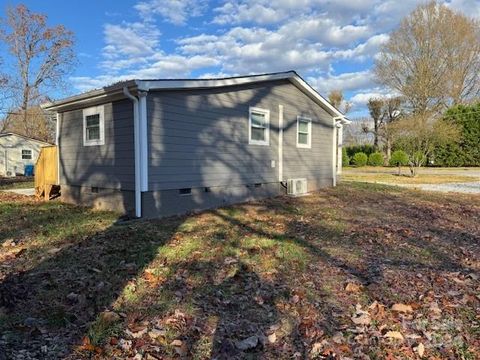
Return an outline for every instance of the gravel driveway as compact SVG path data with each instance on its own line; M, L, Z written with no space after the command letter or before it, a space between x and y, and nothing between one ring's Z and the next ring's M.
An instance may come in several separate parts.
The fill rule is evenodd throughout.
M419 188L419 189L431 191L450 192L470 193L475 194L480 194L480 180L475 182L456 183L442 184L429 184L411 185L411 187Z

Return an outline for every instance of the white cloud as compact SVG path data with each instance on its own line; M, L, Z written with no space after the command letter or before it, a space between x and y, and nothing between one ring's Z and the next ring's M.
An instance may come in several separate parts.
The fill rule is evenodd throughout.
M386 94L384 90L376 87L370 67L381 47L389 38L388 33L398 25L401 19L423 1L419 0L335 0L226 0L207 11L207 0L142 0L134 7L139 19L135 22L124 22L117 24L106 24L104 28L105 45L100 63L102 74L96 77L76 77L71 79L77 89L83 90L130 78L158 78L191 77L192 72L203 78L289 70L296 70L306 77L311 84L325 94L334 89L340 89L348 93L356 111L361 111L369 97ZM162 38L157 22L158 19L177 25L186 25L191 18L205 16L201 32L193 27L178 29L179 34L175 39ZM480 18L479 0L446 0L447 6ZM355 71L361 61L362 70Z
M206 4L205 0L151 0L138 3L135 8L144 19L152 19L154 15L161 15L166 21L176 25L185 25L187 21L190 17L194 17L201 16L205 8Z
M134 23L127 23L125 22L120 25L106 24L104 27L104 37L106 45L103 50L105 58L114 58L126 56L144 56L154 54L154 49L158 44L158 39L160 35L160 31L151 24L138 22Z
M357 90L370 87L374 85L374 78L372 72L369 70L364 70L364 71L345 73L338 75L330 75L315 78L311 77L308 78L308 82L322 93L326 94L333 90L341 90L345 92L348 91Z
M370 38L365 42L360 44L353 48L345 50L341 50L336 52L336 56L347 59L350 59L358 61L362 61L368 58L373 59L378 52L381 46L387 42L390 36L386 34L378 34L380 35L375 35Z
M213 18L213 23L224 25L229 24L252 23L265 25L266 24L277 23L285 19L289 15L282 9L275 9L266 5L257 3L252 4L252 2L245 3L229 2L213 10L219 14Z
M480 19L480 2L477 0L452 0L448 2L447 1L447 6L451 7L451 8L462 12L470 17L477 18L475 19Z

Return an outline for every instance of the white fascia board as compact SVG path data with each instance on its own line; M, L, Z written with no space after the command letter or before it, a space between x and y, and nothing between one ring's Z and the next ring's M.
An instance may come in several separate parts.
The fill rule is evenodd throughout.
M340 116L334 117L334 121L338 122L337 123L337 125L339 124L346 125L351 124L352 121L347 119L343 114L342 116Z

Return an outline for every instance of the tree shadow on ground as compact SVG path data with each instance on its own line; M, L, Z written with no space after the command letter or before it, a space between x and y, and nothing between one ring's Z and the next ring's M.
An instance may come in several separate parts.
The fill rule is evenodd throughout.
M462 214L475 214L476 210L461 202L452 202L443 210L437 198L419 197L414 193L377 190L366 192L363 188L345 187L295 199L282 197L203 212L197 215L115 225L95 234L74 235L58 249L44 251L44 259L22 272L7 276L0 285L2 310L14 315L3 317L1 350L8 357L22 349L31 349L33 354L47 358L125 358L137 352L170 358L177 356L221 359L234 358L309 358L314 345L351 327L351 317L357 303L367 306L376 300L388 306L396 302L418 302L419 295L446 290L434 282L435 278L478 273L478 268L468 263L463 254L467 250L469 257L479 256L479 228L474 219L462 219ZM150 331L153 325L161 330L165 340L153 342L146 333L132 341L127 350L108 343L110 338L124 338L125 333L144 323ZM102 355L74 349L86 335L95 343L109 345ZM98 318L107 309L126 316L98 331ZM344 285L352 281L363 286L361 294L345 293ZM37 351L47 344L47 352L41 356ZM277 338L271 344L267 336L274 333ZM175 346L174 340L180 340L183 346ZM54 216L61 216L61 208ZM254 343L244 345L246 339Z
M115 300L131 280L135 278L152 260L156 256L158 248L168 242L182 221L179 217L165 221L154 229L142 225L141 221L112 226L104 231L93 234L86 233L70 234L70 238L62 239L56 245L61 247L52 247L45 249L28 249L26 256L36 256L35 252L42 251L42 257L36 265L23 264L27 269L7 276L0 284L0 306L2 310L1 325L4 342L0 344L1 352L11 359L20 349L33 350L33 355L45 358L62 358L71 351L70 346L78 343L88 330L89 324ZM58 225L55 220L63 223L64 209L63 205L59 211L49 213L53 221L52 226ZM45 345L48 349L42 356L38 351ZM74 206L68 209L75 212Z

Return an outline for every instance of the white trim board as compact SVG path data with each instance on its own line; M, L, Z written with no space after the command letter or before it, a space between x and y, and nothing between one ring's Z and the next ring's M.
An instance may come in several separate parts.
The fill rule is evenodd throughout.
M268 146L270 145L270 110L256 107L250 107L249 109L248 124L248 137L249 145L253 145ZM251 132L252 126L252 112L263 114L265 117L266 124L265 129L265 140L256 140L252 139L252 130Z
M297 148L309 149L311 148L312 138L312 120L311 118L306 116L298 115L297 118L296 140L296 144ZM300 120L307 121L308 121L308 131L307 136L308 134L308 139L307 144L305 144L299 143L299 124Z
M82 113L83 119L83 146L99 146L104 145L105 141L104 110L104 105L99 106L91 107L83 109ZM99 139L93 140L87 140L86 124L86 120L87 116L98 115L99 115Z

